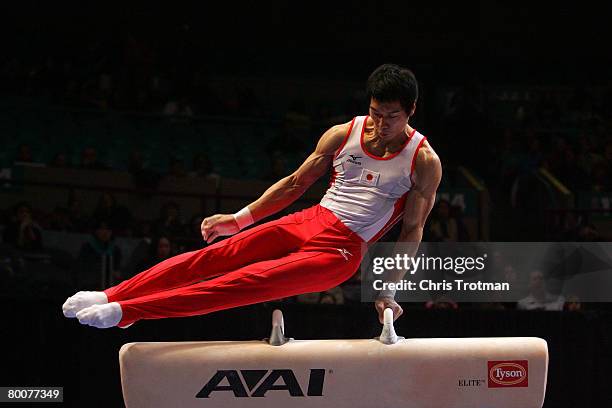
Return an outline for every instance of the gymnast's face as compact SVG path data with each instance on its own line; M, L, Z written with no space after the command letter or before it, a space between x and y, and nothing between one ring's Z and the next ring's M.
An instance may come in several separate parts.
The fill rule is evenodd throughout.
M401 135L405 130L409 115L402 107L399 101L387 102L380 102L373 98L370 101L369 113L374 123L374 131L377 136L384 140L391 140Z

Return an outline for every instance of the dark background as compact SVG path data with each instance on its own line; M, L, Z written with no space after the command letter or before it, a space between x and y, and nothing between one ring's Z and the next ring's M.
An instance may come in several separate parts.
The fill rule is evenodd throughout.
M319 134L337 118L344 120L366 113L368 101L358 98L369 73L381 63L392 62L412 68L420 83L421 96L415 122L441 156L446 172L441 190L463 188L457 168L464 165L487 187L490 212L477 218L491 225L487 237L478 226L453 240L606 241L611 236L607 218L598 218L602 208L579 197L612 191L612 171L607 150L612 145L610 25L605 11L594 6L545 2L527 6L516 3L466 2L445 6L381 3L347 5L303 3L212 4L195 2L162 5L140 2L127 4L24 1L3 11L0 62L2 168L13 168L12 186L25 188L0 194L1 222L7 232L23 199L43 231L66 231L75 242L95 230L97 207L83 207L84 223L60 223L60 215L81 192L115 194L122 211L110 211L113 234L120 240L170 235L173 253L203 246L189 226L189 219L238 209L250 196L230 197L237 192L207 190L197 212L184 209L180 232L163 230L160 220L140 218L132 200L143 196L177 201L178 193L165 193L158 184L185 178L193 157L182 152L159 156L171 144L202 148L213 164L202 176L214 173L225 179L271 182L291 170L313 146ZM129 330L95 330L64 318L59 311L65 297L84 287L78 276L83 259L60 252L45 236L41 247L24 248L3 237L1 309L5 311L2 386L64 386L66 406L122 406L117 356L120 345L130 341L159 341L260 339L268 334L269 315L275 306L286 311L289 335L298 338L370 338L380 331L372 305L349 300L337 305L302 304L296 299L242 308L195 318L140 322ZM538 336L548 340L550 355L549 380L545 407L606 407L612 400L607 387L612 317L606 304L582 304L579 311L518 311L512 306L444 305L439 308L406 303L406 314L397 324L398 333L407 337ZM279 139L291 147L281 152L288 159L281 170L274 172L277 156L266 148L254 170L245 151L236 151L239 167L221 161L213 148L221 142L206 133L211 122L230 130L246 124L232 146L257 144L268 129L280 135L296 114L310 123L306 138ZM550 188L532 174L544 165L578 197L571 203L542 193ZM527 113L519 122L515 108L507 121L501 120L501 94L518 90L531 96L517 103ZM102 180L111 170L134 178L134 187L77 185L78 174L89 180ZM324 99L308 86L318 81L337 85L347 93ZM85 168L82 150L95 144L102 167ZM127 144L150 159L135 171L128 162ZM299 92L285 90L282 101L267 99L276 82L295 85ZM163 114L171 100L190 106L191 114ZM111 91L99 88L101 76L112 77ZM27 189L44 188L35 202L26 196ZM46 193L65 196L65 206L57 206ZM53 160L59 152L70 158L62 167ZM446 94L453 95L451 113L443 101ZM516 196L511 194L517 180L525 180ZM430 227L426 239L440 239ZM150 85L156 77L162 85L156 90ZM153 132L162 140L153 148ZM298 204L311 205L315 197ZM453 212L459 226L462 215ZM440 221L436 208L431 218ZM198 197L197 189L185 195Z
M242 6L188 2L174 6L134 2L120 6L98 3L85 8L63 3L53 4L37 1L25 1L5 15L4 57L18 56L31 61L50 56L85 59L91 48L99 47L105 49L108 60L120 61L126 34L136 36L153 48L160 65L187 72L207 68L209 72L295 76L299 75L339 78L350 77L359 81L383 61L393 61L415 67L428 67L418 76L439 81L463 81L474 78L497 82L555 83L559 81L582 85L609 79L606 64L611 58L604 41L610 33L606 15L596 7L541 3L535 4L474 2L441 6L383 2L360 7L318 6L312 3L294 4L255 4Z

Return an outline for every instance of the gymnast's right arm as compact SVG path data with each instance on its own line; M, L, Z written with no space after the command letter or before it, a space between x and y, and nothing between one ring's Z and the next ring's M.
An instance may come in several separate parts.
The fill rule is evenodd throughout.
M232 235L238 232L245 226L258 221L276 213L287 207L304 194L309 187L329 170L334 156L347 134L350 123L333 126L322 135L314 151L295 172L277 182L267 189L261 197L236 214L218 214L204 219L201 225L202 236L208 244L219 236Z

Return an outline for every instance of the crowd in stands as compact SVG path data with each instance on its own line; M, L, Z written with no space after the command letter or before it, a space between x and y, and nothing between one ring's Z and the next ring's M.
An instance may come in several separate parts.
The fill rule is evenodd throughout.
M59 288L66 293L75 289L88 290L98 290L118 283L174 255L203 247L207 244L201 240L199 228L202 216L195 216L189 222L182 216L180 207L175 202L168 202L163 206L158 218L154 220L138 220L129 209L118 203L112 194L104 191L100 196L97 205L91 213L84 213L78 200L72 197L66 208L60 207L54 209L51 213L35 212L28 203L23 202L6 212L2 220L3 230L0 248L0 257L5 260L0 265L4 270L4 279L15 278L12 284L33 284L25 277L36 269L50 274L46 278L51 282L62 277ZM525 287L525 298L518 302L492 303L458 303L443 293L432 293L432 299L422 305L427 309L455 309L471 307L499 310L515 309L522 310L582 310L581 301L575 296L553 295L549 289L545 274L538 270L531 271L528 284L519 279L519 275L511 259L495 254L492 265L493 275L500 281ZM424 241L446 243L468 241L463 223L457 209L445 200L440 200L434 208L424 234ZM361 303L361 270L341 286L320 293L306 294L283 300L288 302L333 304ZM46 246L44 241L45 231L70 233L80 237L78 251L71 255ZM53 264L68 271L68 276L50 276L55 272L44 267L44 263ZM385 241L393 241L399 230L399 226L393 230ZM126 248L118 243L122 239L132 240L132 244ZM9 264L21 263L19 268L9 273ZM58 290L57 286L51 285L50 290Z
M274 112L259 92L237 81L234 88L222 93L212 87L205 68L170 67L156 60L156 51L131 32L122 41L122 55L109 54L108 44L95 44L80 58L45 56L32 60L15 57L2 61L0 68L0 91L9 98L44 101L45 106L87 110L102 115L112 112L137 112L157 115L173 126L195 127L195 118L219 114L228 117L279 120L273 134L261 139L259 134L240 134L245 151L239 161L241 169L251 167L247 159L257 141L264 140L258 147L268 162L256 177L272 182L290 173L312 147L318 133L327 126L365 112L366 104L359 100L360 92L345 96L345 101L334 108L324 102L309 105L299 98L283 112ZM612 192L612 84L534 87L526 86L505 88L475 82L459 88L423 88L418 121L425 124L431 140L446 166L462 163L473 170L510 205L520 200L516 182L523 176L541 168L546 169L572 191ZM157 220L139 219L110 193L102 191L96 209L83 210L77 197L69 197L64 206L34 210L29 203L21 203L13 208L2 208L3 247L27 253L45 252L43 231L64 231L88 236L74 260L80 267L104 270L104 279L87 283L94 287L113 284L174 254L204 246L199 236L199 223L206 214L183 214L175 202L166 202ZM168 153L162 168L151 165L143 146L130 148L122 159L106 160L106 154L93 145L83 145L76 156L73 152L58 150L46 158L36 157L40 147L27 140L19 144L9 165L44 165L56 168L78 168L86 170L123 170L133 174L136 185L154 190L162 177L205 177L215 179L226 176L225 169L218 166L219 154L205 148L178 155ZM462 219L461 209L441 198L433 210L424 232L424 240L431 242L460 242L478 239L470 235ZM603 238L586 212L571 211L564 213L554 238L564 241L597 241ZM300 302L343 303L357 300L350 286L359 284L357 277L345 285L345 290L301 297ZM533 291L531 298L519 304L519 308L529 309L548 302L548 294L540 288ZM113 242L122 237L140 239L140 245L127 255ZM426 308L459 308L451 299L442 298L428 303ZM571 310L581 309L579 300L564 303ZM445 94L444 98L433 98L436 93Z
M437 144L438 150L448 157L447 162L469 162L488 182L502 184L509 192L517 176L541 167L548 169L570 189L581 191L610 191L612 179L612 85L535 88L523 87L516 91L501 91L476 83L450 92L444 102L425 99L420 107L428 118L436 112L441 113L429 122L434 138L445 142ZM350 119L352 115L365 111L365 103L348 96L346 103L332 112L323 100L318 107L297 100L284 112L264 112L256 107L266 106L265 100L252 89L245 88L221 96L207 86L207 76L203 73L194 72L187 76L166 72L144 56L151 54L138 39L126 38L124 59L110 61L102 48L93 50L87 62L62 60L50 56L37 61L21 61L17 57L3 63L0 81L7 94L47 98L51 105L102 110L130 110L186 117L221 114L233 117L272 117L285 114L293 126L285 128L273 142L274 152L266 147L270 161L269 178L283 172L283 161L275 151L301 151L312 143L312 133L321 130L308 125L314 117L319 122ZM89 147L82 151L81 163L71 163L66 152L58 152L48 164L60 166L71 165L87 168L104 168L109 166L99 159L95 148ZM15 161L32 162L32 145L24 144L19 149ZM184 158L167 164L177 173L188 172ZM137 82L132 80L136 72L142 72ZM200 171L199 164L193 163L192 171ZM476 143L484 149L471 149Z
M586 191L610 191L612 176L612 84L535 87L518 87L514 90L499 90L475 81L463 87L448 92L443 102L427 96L436 93L438 89L420 89L423 95L418 114L428 119L427 130L435 139L445 142L437 144L438 150L448 157L447 162L469 162L481 176L492 183L500 183L509 190L518 175L540 167L548 169L571 189ZM205 67L167 67L161 54L145 40L132 33L126 33L119 46L123 53L112 52L118 44L94 43L79 59L50 55L30 60L14 57L3 61L0 73L3 94L43 98L51 105L107 111L127 111L150 112L186 118L221 114L232 117L276 117L280 114L292 119L289 138L284 130L275 142L275 149L300 151L312 144L312 133L321 130L307 126L315 118L318 123L344 120L364 111L366 105L355 95L348 95L344 103L332 106L303 94L282 112L271 111L263 95L237 81L235 88L224 94L212 89ZM82 163L71 163L65 152L57 152L50 165L79 165L85 168L103 168L108 165L97 158L95 148L82 151ZM283 167L282 160L267 149L270 157L270 177L274 177ZM32 146L25 144L19 150L16 161L32 161ZM184 157L172 164L176 172L187 171ZM471 149L476 143L485 149ZM301 132L298 123L307 125Z
M473 83L445 92L437 110L441 119L437 137L444 140L436 145L447 159L446 163L453 162L469 167L485 181L497 208L507 207L508 211L500 213L504 216L510 213L517 214L516 224L521 219L529 225L515 238L531 237L535 239L589 241L604 239L593 222L594 210L605 210L607 204L585 202L584 197L612 192L612 82L583 78L567 85L487 85ZM550 191L542 191L541 172L549 174L575 196L575 203L571 214L562 212L550 213L548 209L568 208L568 204L557 205L550 200ZM502 228L513 228L511 223Z
M123 41L124 53L120 54L110 48L117 44L90 44L89 52L75 57L52 55L42 55L35 59L15 56L0 61L0 94L14 97L36 99L52 106L61 106L73 109L132 112L159 114L177 123L184 122L195 116L219 116L249 118L277 118L279 111L270 100L246 81L237 77L223 83L224 87L215 86L215 75L207 71L206 64L179 68L179 64L168 65L148 55L155 52L146 43L129 33ZM334 123L339 118L343 121L348 113L352 115L363 109L362 92L358 91L350 94L338 96L340 102L320 100L297 94L280 112L292 118L309 121L311 117L324 124Z
M456 90L447 92L448 96L440 105L441 118L444 125L443 134L457 142L451 146L440 146L444 149L452 149L454 153L449 155L451 159L470 163L482 177L491 182L499 182L509 190L517 175L542 167L548 169L572 190L609 191L612 187L612 97L612 83L587 86L586 81L579 85L554 86L492 86L486 87L481 84L472 84Z

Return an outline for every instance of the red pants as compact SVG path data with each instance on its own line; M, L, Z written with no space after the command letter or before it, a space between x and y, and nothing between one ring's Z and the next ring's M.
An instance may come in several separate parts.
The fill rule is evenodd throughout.
M249 229L200 250L184 253L166 260L120 284L105 290L109 302L120 302L124 316L118 326L123 327L141 319L150 319L199 315L234 307L268 301L304 293L322 291L336 286L350 278L358 268L362 259L362 245L364 241L341 222L331 211L317 205L307 209Z

